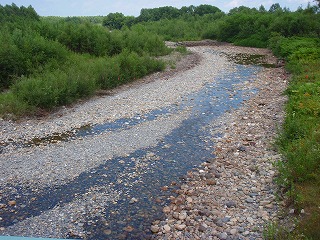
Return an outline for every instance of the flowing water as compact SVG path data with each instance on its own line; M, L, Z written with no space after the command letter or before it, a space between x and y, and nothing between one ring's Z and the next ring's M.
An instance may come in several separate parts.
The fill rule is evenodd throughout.
M83 227L88 234L86 239L145 239L151 236L150 225L152 221L163 217L162 209L168 202L168 198L178 186L184 182L186 173L195 168L205 161L209 161L215 157L213 153L214 149L209 125L226 112L239 107L255 89L240 89L238 85L247 81L251 81L260 69L259 66L233 64L234 70L230 72L222 72L213 82L206 85L199 91L188 96L181 103L164 108L155 110L145 115L137 115L132 118L120 119L114 122L84 127L59 136L59 134L41 139L34 139L20 147L30 147L43 143L49 144L56 141L70 141L76 138L99 134L106 131L115 131L133 127L142 123L164 116L176 115L181 110L189 109L192 113L179 126L166 136L155 146L138 150L126 157L116 157L87 172L83 172L78 177L64 185L44 189L36 193L21 186L10 186L16 190L15 194L20 196L19 201L24 206L13 212L8 209L0 209L1 216L4 220L0 222L1 226L10 226L29 217L40 215L58 205L62 206L74 200L76 196L82 195L94 187L110 186L113 191L121 192L120 197L114 204L109 204L102 215L87 220ZM139 169L135 168L137 162L145 162L144 167ZM8 195L7 200L16 197ZM106 228L106 219L109 224ZM30 199L35 199L31 203Z

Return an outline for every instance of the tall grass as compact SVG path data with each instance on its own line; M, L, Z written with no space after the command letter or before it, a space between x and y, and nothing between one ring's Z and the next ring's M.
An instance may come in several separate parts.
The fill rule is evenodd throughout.
M309 239L320 239L320 210L319 206L320 192L320 87L320 41L317 39L303 38L277 38L277 40L272 39L271 46L280 57L284 57L288 62L288 69L294 74L286 92L289 98L286 108L286 118L283 127L283 131L280 135L278 141L278 145L286 160L278 163L280 174L278 180L280 184L289 189L288 193L293 202L298 210L303 209L307 213L298 225L297 230Z

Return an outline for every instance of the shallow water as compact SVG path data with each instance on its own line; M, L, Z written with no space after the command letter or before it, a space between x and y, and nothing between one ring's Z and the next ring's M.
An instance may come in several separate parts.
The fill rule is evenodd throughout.
M85 232L90 232L86 239L144 239L150 237L150 225L153 220L162 218L162 209L168 202L168 196L174 195L173 190L183 183L186 173L202 163L215 157L212 152L214 147L211 138L209 124L226 112L239 107L244 100L255 90L240 90L236 84L240 84L246 81L251 81L261 68L257 66L247 66L235 64L232 72L222 72L213 82L204 86L202 90L185 97L181 103L164 108L155 110L145 115L137 115L132 118L120 119L115 122L83 127L61 136L57 141L67 141L89 135L93 136L106 131L114 131L129 128L165 115L169 116L177 114L180 110L191 109L191 115L154 147L138 150L126 157L116 157L93 169L80 175L72 181L64 185L48 188L35 192L22 186L11 186L11 193L3 193L4 201L20 196L19 201L23 207L15 206L15 212L11 212L12 208L0 209L0 215L4 220L0 222L0 226L10 226L29 217L40 215L44 212L53 208L58 205L62 206L74 200L76 196L83 195L94 187L109 186L114 190L121 193L120 198L115 204L109 204L104 211L104 216L95 217L86 221L91 223L84 225ZM33 146L40 142L51 143L51 138L34 140L24 146ZM168 186L168 191L161 191L162 186ZM132 198L138 199L136 203L129 203ZM144 162L143 167L137 167L140 162ZM109 224L107 228L105 224L106 218ZM52 140L58 136L51 136ZM35 200L30 202L30 198Z

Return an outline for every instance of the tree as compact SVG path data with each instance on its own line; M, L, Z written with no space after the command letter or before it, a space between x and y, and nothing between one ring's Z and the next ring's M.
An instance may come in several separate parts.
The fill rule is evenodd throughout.
M262 4L259 8L259 12L263 13L267 12L264 6Z
M195 6L194 13L200 16L202 16L206 14L213 14L217 12L221 12L222 11L218 8L217 7L205 4L203 4L196 7Z
M278 11L282 12L282 9L279 3L274 3L276 4L272 4L269 10L270 13L274 13Z
M109 13L103 20L103 26L105 26L109 28L110 30L117 29L121 29L125 23L125 19L126 17L121 13L117 12L115 13Z

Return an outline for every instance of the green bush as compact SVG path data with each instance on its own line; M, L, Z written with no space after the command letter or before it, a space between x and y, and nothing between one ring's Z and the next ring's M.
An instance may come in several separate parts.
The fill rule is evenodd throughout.
M12 92L9 92L5 93L0 93L0 117L2 118L6 118L15 119L25 115L31 115L34 111L36 109L25 102L18 99L16 95L15 96Z
M304 220L297 224L297 235L303 234L309 239L319 239L319 231L320 213L317 202L320 197L319 185L320 181L320 67L319 40L311 38L286 38L279 36L273 36L271 44L280 56L287 57L289 68L294 75L286 92L289 99L286 108L286 116L282 131L278 139L278 147L286 160L278 163L279 172L278 181L287 188L296 208L302 208L310 214L306 215Z

